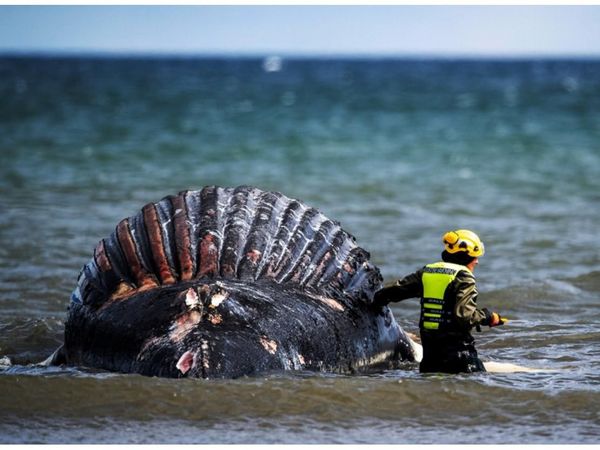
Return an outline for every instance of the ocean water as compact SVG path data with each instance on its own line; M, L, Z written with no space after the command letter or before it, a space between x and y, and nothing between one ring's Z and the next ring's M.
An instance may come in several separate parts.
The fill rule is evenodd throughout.
M600 443L600 279L600 60L477 60L177 58L0 56L0 443L390 443L403 444ZM235 380L174 380L115 374L82 368L45 368L37 365L61 343L67 304L81 266L91 257L94 245L113 230L118 221L166 195L211 184L226 186L249 184L299 198L337 220L356 237L389 282L439 258L442 233L462 226L479 232L487 247L477 271L480 304L511 318L509 325L475 334L481 359L546 369L533 373L440 376L419 374L416 365L369 375L282 373ZM418 300L393 305L395 317L406 331L417 332Z

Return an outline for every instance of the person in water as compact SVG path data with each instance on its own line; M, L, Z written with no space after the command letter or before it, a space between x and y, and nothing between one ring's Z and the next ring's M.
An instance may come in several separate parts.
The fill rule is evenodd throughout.
M420 372L436 372L453 373L486 371L478 356L474 339L470 332L474 327L481 332L480 325L496 326L504 324L504 319L497 313L477 308L477 291L475 278L473 273L480 257L484 255L484 245L476 234L469 230L462 229L445 233L442 240L445 248L442 254L442 261L427 265L390 286L377 291L372 304L379 309L391 302L396 302L411 298L421 298L421 310L419 324L423 353L423 357L420 366Z

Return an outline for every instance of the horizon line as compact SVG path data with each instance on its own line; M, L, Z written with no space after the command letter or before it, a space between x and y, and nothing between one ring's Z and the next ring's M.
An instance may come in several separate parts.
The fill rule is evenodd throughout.
M359 52L343 51L329 52L307 51L297 51L241 50L237 51L209 50L127 50L83 49L0 49L0 57L59 57L102 58L131 58L135 59L190 58L202 59L209 58L224 58L255 59L278 58L291 60L300 59L452 59L533 60L547 59L591 60L600 59L600 53L518 52L495 53L459 52L394 52L390 51L372 52Z

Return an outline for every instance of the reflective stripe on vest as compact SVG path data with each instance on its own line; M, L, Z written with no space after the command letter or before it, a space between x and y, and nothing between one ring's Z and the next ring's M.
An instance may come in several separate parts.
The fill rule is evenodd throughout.
M421 301L421 317L420 322L422 327L427 330L438 330L440 326L449 325L452 319L453 305L446 304L445 297L445 293L447 288L454 280L459 271L465 270L470 273L470 270L464 266L445 262L440 262L427 265L424 267L422 276L423 292L423 297Z

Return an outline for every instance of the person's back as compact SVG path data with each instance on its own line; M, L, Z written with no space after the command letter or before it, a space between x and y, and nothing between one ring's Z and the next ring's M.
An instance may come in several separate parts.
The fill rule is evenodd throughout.
M491 313L486 309L477 309L477 288L473 271L478 262L478 258L484 254L484 246L476 234L468 230L458 230L446 233L443 238L445 249L442 255L442 261L430 264L398 281L395 285L382 289L376 293L373 302L376 307L381 307L389 303L417 297L422 299L419 326L423 348L423 358L420 365L420 372L440 372L453 373L485 371L484 365L479 358L475 346L475 342L470 332L472 328L482 325L496 326L504 323L498 313Z

